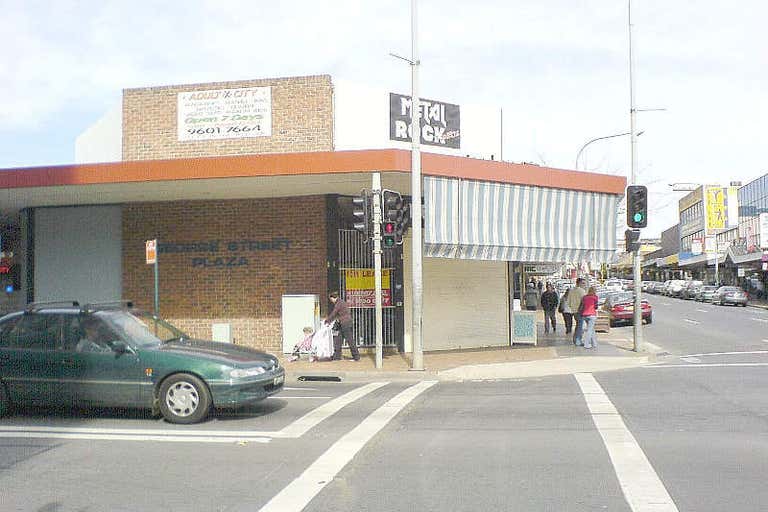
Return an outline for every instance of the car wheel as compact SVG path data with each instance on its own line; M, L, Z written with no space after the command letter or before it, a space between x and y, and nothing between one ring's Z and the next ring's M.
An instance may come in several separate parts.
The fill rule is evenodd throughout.
M210 411L212 402L210 393L206 385L196 376L182 373L172 375L165 380L160 387L159 394L159 402L160 410L164 418L171 423L186 424L196 423L207 417Z
M10 399L6 389L4 383L0 381L0 417L6 415L10 409Z
M652 316L648 316L648 318L646 320L646 324L652 324Z
M611 327L615 327L617 324L617 322L613 320L609 320L609 326Z
M747 305L748 304L744 303L740 305L743 307L746 307Z

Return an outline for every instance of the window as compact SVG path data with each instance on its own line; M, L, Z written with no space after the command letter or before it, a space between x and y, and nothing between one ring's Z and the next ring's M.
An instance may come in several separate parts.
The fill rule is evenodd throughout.
M9 334L19 321L22 315L18 315L7 319L0 325L0 348L6 347L10 345L10 341Z
M8 331L7 338L8 346L21 349L42 350L53 350L58 346L61 339L61 315L44 313L25 313L15 325Z
M104 321L92 315L71 315L66 318L64 328L64 339L63 350L85 353L105 353L112 352L113 343L118 340L118 336L114 332Z

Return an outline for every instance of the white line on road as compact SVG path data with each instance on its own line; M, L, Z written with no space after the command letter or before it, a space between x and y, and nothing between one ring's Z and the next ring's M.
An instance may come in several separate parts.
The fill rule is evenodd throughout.
M768 319L759 318L755 317L750 317L751 320L763 323L768 323Z
M329 399L333 397L329 396L321 396L317 395L319 396L281 396L277 398L284 399Z
M687 317L684 321L692 324L697 325L701 323L701 322L695 320L687 319Z
M86 427L34 426L29 425L13 426L0 425L0 437L14 437L18 438L31 437L42 438L128 440L158 440L178 438L187 438L191 441L206 442L205 438L223 439L215 442L228 442L261 438L298 438L317 425L347 405L388 384L388 382L373 382L350 391L317 407L279 431L258 431L242 430L238 431L220 430L143 429L102 428Z
M284 387L283 390L286 391L313 391L317 389L318 388L302 387Z
M643 366L643 368L693 368L716 367L763 367L768 366L768 363L702 363L700 364L658 364Z
M165 442L210 443L268 443L272 440L267 437L238 437L216 436L162 435L141 435L119 434L94 434L61 432L57 433L37 432L8 432L0 431L0 438L72 439L77 440L120 441L142 441Z
M738 352L740 351L708 353L690 354L678 356L681 358L692 357L719 356L728 355L745 355L764 354L768 354L768 350L760 350L758 351L746 351Z
M634 437L627 428L621 416L591 373L578 373L574 375L580 387L592 416L593 421L601 436L607 449L626 500L633 512L678 512L677 508L662 482Z
M671 306L671 303L665 302L660 303L665 306Z
M696 309L697 312L708 313L708 310L702 309Z
M763 339L762 341L766 343L768 343L768 339Z
M701 361L702 360L696 357L680 357L680 359L688 363L700 363Z
M423 381L406 389L388 401L335 443L297 478L289 484L260 509L260 512L298 512L304 509L309 503L352 459L362 448L404 408L420 394L434 385L438 381Z

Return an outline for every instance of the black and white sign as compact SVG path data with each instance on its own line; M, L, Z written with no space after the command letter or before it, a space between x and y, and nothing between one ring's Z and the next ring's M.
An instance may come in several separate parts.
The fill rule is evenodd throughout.
M460 149L460 109L458 105L424 99L420 99L420 112L421 144ZM390 140L405 142L411 142L411 97L390 92Z

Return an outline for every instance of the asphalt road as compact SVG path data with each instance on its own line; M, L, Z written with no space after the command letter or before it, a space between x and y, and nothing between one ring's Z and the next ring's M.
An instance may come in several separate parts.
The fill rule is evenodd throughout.
M285 392L237 415L218 415L203 424L187 427L173 426L140 412L25 410L0 420L0 511L216 511L460 511L499 510L552 511L763 511L768 501L768 343L764 342L768 312L750 308L727 308L651 296L655 322L646 328L647 338L671 353L652 366L622 371L501 381L424 383L400 382L291 384Z

